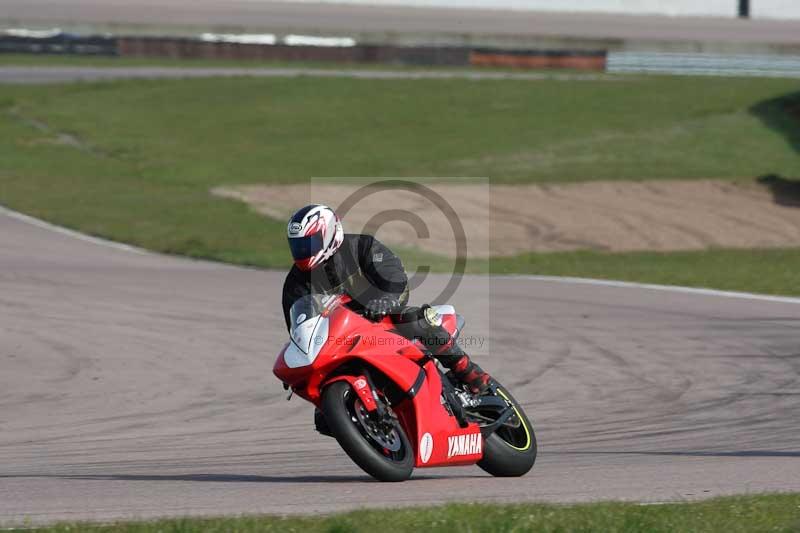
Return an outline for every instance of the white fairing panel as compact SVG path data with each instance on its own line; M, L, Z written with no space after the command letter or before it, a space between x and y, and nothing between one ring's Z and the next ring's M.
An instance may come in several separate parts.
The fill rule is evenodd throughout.
M289 368L296 368L312 364L328 339L329 321L328 317L316 316L312 318L294 326L291 332L291 337L292 341L287 348L284 354L284 361Z

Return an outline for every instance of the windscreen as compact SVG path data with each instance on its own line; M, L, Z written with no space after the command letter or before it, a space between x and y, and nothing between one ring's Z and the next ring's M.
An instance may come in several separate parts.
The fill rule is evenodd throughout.
M315 294L311 294L300 298L293 304L290 310L290 331L294 331L298 326L311 319L318 317L324 308L323 299L328 298L327 296Z
M327 338L327 318L322 316L324 311L333 307L338 303L338 296L314 294L302 297L293 304L290 310L290 333L292 340L300 350L307 354L321 348L320 338ZM311 342L317 337L317 343Z

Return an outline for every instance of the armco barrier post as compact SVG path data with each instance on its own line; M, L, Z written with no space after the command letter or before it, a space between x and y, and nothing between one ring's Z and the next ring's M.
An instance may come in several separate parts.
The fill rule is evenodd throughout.
M738 10L739 18L750 18L750 0L739 0L739 8Z

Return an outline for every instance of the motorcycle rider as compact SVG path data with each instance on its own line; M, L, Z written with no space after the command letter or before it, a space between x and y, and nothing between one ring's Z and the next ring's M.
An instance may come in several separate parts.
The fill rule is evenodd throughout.
M408 306L409 293L407 276L401 261L394 253L372 236L360 234L345 234L340 219L329 206L312 204L297 211L288 222L288 240L294 263L285 280L282 301L286 325L290 327L290 309L295 301L308 294L347 294L352 298L355 306L360 307L365 317L371 320L379 320L388 314L399 334L409 339L417 339L446 367L475 394L486 392L491 377L474 363L442 326L442 317L427 304L420 307Z

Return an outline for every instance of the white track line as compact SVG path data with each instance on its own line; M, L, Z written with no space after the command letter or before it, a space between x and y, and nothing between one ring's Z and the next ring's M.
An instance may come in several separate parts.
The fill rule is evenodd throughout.
M29 224L83 241L128 252L139 254L151 254L152 252L134 246L92 236L44 221L40 219L11 210L0 205L0 214Z
M751 293L668 285L663 285L587 278L527 275L498 275L493 277L503 279L598 286L642 289L717 297L743 299L776 303L800 304L800 298L767 295ZM153 254L153 252L129 245L91 236L26 215L0 206L0 214L52 231L86 242L115 249L138 254ZM238 268L238 266L212 262L218 266L232 266Z
M652 284L586 278L528 275L504 275L495 277L499 278L573 284L627 288L633 288L680 293L729 298L745 299L777 303L800 304L800 298L768 295L742 292L718 290L714 289Z

